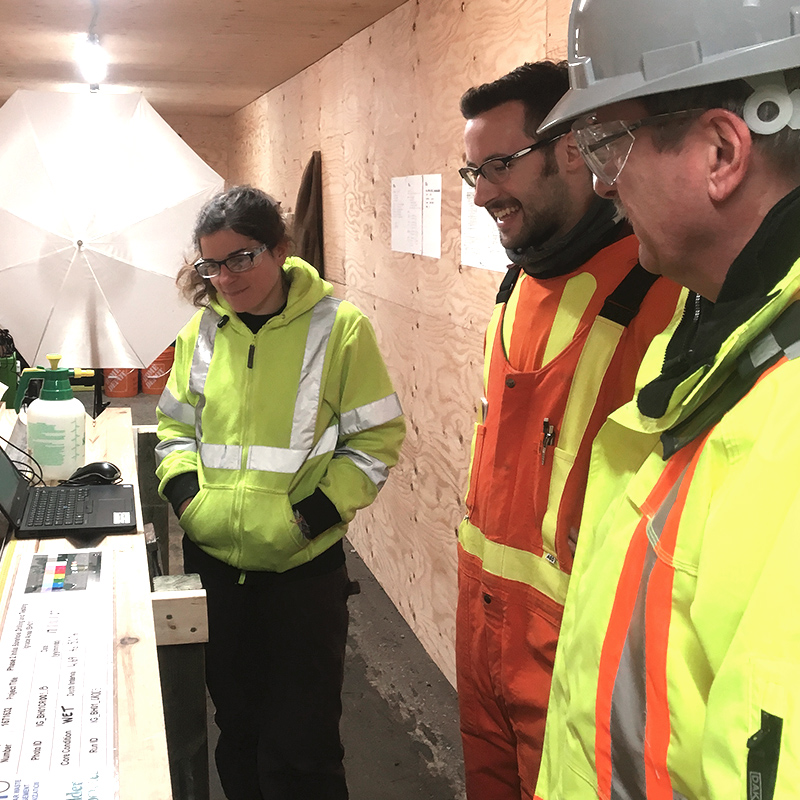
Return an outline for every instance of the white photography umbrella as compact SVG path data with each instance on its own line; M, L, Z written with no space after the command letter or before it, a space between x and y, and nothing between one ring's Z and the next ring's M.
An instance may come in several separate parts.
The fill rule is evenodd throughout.
M18 90L0 109L0 326L9 329L19 351L31 365L45 363L46 353L61 352L63 367L147 367L171 342L195 309L179 298L174 280L189 247L194 223L200 207L223 186L223 179L205 164L140 95L75 94Z

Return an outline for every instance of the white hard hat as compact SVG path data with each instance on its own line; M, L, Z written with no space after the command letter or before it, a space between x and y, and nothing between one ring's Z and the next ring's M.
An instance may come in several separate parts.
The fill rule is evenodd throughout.
M568 58L571 88L546 118L539 130L540 134L599 108L623 100L730 80L778 72L800 66L800 7L797 0L573 0L568 33Z

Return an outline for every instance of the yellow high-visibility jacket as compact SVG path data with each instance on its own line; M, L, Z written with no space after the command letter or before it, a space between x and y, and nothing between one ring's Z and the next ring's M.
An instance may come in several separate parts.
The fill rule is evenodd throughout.
M331 297L332 287L300 258L288 258L284 267L290 286L286 308L253 334L221 299L198 312L177 337L173 369L158 406L157 472L161 492L169 481L186 472L197 472L200 490L181 516L181 525L192 540L210 555L242 570L284 571L309 561L340 540L356 510L372 503L398 457L405 431L402 412L368 320L354 305ZM300 530L291 507L319 489L334 506L342 521L309 541Z
M658 419L643 415L635 400L612 415L594 445L578 550L566 604L551 693L543 762L535 797L545 800L580 800L594 798L721 800L796 797L800 781L800 358L800 305L792 305L800 293L800 261L784 268L775 288L765 284L760 308L735 325L710 362L674 387L666 412ZM762 230L748 254L750 272L738 272L739 285L760 285L767 260L780 248L766 249ZM653 375L665 353L664 337L649 352L641 373ZM792 233L777 226L782 242L797 242L798 213L794 213ZM793 317L794 336L780 327ZM752 389L746 376L757 375Z

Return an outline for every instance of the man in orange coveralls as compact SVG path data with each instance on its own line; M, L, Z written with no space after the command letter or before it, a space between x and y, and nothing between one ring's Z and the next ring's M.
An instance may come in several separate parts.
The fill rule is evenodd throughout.
M679 286L647 272L637 263L638 243L612 203L593 194L591 176L569 131L537 139L536 128L569 87L566 65L544 62L524 65L493 82L468 90L462 98L467 165L459 173L475 191L474 202L491 213L511 264L502 284L486 336L482 417L475 429L465 518L459 528L459 593L457 619L457 672L468 800L515 800L532 797L539 768L552 670L587 476L591 443L607 415L632 397L637 369L651 340L669 324L678 307Z

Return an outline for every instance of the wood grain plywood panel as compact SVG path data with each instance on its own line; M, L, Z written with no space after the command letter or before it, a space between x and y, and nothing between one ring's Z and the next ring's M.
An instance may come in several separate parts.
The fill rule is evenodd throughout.
M343 293L346 280L344 261L346 245L345 226L345 199L346 174L344 152L344 131L343 50L339 48L319 63L319 71L321 104L319 124L320 130L320 148L322 159L323 229L326 278L334 284L338 291Z
M547 0L547 36L546 57L555 60L566 59L567 55L566 36L567 38L571 4L571 0Z
M271 150L268 139L269 133L266 123L266 117L271 95L264 95L232 116L232 136L233 142L229 152L229 183L234 184L251 183L258 186L261 169L269 169L271 162Z
M461 51L453 54L462 59L462 69L455 74L462 86L462 91L470 86L493 80L524 62L537 60L546 57L546 11L548 0L465 0L453 4L461 9L462 21L459 27L459 45Z
M377 294L374 285L385 263L401 263L403 272L409 271L408 257L390 251L391 235L390 206L392 176L409 174L413 166L409 154L413 138L409 131L414 112L412 101L416 94L410 87L414 85L413 60L413 40L409 34L413 30L414 3L407 3L382 21L353 39L344 49L345 118L344 154L346 165L345 217L346 235L345 269L348 283ZM379 161L387 153L394 154L395 171L391 177ZM392 296L398 302L403 302L398 296Z
M480 394L480 359L474 355L481 350L482 335L449 326L433 315L410 317L402 306L354 293L353 300L370 316L379 320L379 342L406 415L408 433L401 460L380 496L380 504L358 513L351 540L443 671L452 679L455 573L455 530L463 512L463 498L473 424ZM440 352L432 345L447 336L448 357L443 362Z
M272 93L270 112L267 122L270 131L269 144L272 150L271 156L273 173L264 177L277 187L273 191L278 194L288 212L293 212L302 173L312 152L320 147L320 128L321 102L318 64L313 66L288 81Z

